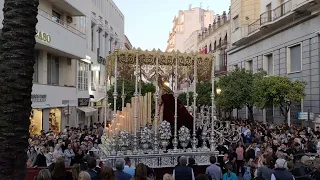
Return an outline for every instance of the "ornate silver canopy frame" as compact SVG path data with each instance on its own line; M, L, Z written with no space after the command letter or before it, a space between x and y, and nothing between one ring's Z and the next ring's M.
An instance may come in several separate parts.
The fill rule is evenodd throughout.
M215 112L214 89L214 58L212 55L191 53L191 54L176 52L147 51L143 51L134 49L125 51L117 50L107 58L107 76L114 78L114 90L113 97L114 101L113 114L113 120L117 125L117 114L116 103L118 96L117 92L118 68L118 64L126 63L135 65L135 81L134 106L134 127L132 133L128 130L124 130L117 132L114 125L112 137L103 136L101 148L105 155L115 157L128 155L131 156L143 157L168 154L175 154L180 155L184 153L189 154L202 152L215 153L216 144L224 141L237 142L240 138L240 134L234 125L231 125L230 122L223 122L216 119ZM186 107L193 116L193 130L183 126L178 130L177 123L178 117L177 110L178 90L176 85L174 87L174 100L175 104L174 109L174 124L170 124L164 120L160 123L159 118L159 110L157 105L161 96L158 85L156 85L156 92L154 93L155 109L153 124L148 126L138 127L138 113L139 81L139 64L155 65L155 82L158 82L160 66L174 66L174 85L178 83L178 67L184 67L193 69L193 80L192 84L193 92L193 101L192 106ZM212 102L211 106L202 106L197 104L197 98L196 87L198 76L204 73L211 73L212 88L211 97ZM124 107L125 92L122 90L122 107ZM196 133L200 128L202 132L201 137L197 138ZM167 149L168 145L172 143L173 148ZM189 97L189 88L187 88L187 97ZM203 142L201 147L198 146L201 140ZM173 125L173 132L170 131ZM174 139L170 142L172 136Z

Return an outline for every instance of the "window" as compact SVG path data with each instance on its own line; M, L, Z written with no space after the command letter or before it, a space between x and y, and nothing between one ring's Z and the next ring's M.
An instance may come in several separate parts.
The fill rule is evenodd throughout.
M95 32L94 34L94 28L95 24L93 22L91 25L91 51L95 52L94 51L94 41L95 37L94 39Z
M63 22L61 20L61 14L56 11L52 10L52 20L58 23L63 24Z
M59 85L59 57L51 55L52 54L47 54L47 84L54 85Z
M84 91L88 90L88 80L89 68L89 64L84 62L79 62L78 65L79 66L78 73L78 90L86 90Z
M267 18L267 22L270 22L272 19L272 14L271 3L270 3L266 6Z
M269 75L274 75L273 70L274 72L274 70L273 66L274 68L273 59L273 54L269 54L264 56L263 64L263 68L267 73Z
M253 61L252 60L248 60L247 62L246 60L246 70L253 71Z
M236 65L233 65L233 69L236 70L234 69L238 69L238 64L234 64Z
M39 51L35 51L35 55L34 56L35 60L34 69L33 78L33 82L38 82L38 66L39 62L38 64Z
M287 62L288 72L294 72L301 71L302 62L301 51L301 44L297 44L297 45L292 46L288 48L288 58Z
M239 27L239 22L240 24L239 20L239 16L238 15L234 17L233 20L233 28L235 32Z
M92 68L92 65L90 65L91 75L91 89L92 91L96 91L96 90L95 83L96 85L95 78L95 72Z
M99 55L101 55L102 48L101 45L102 36L101 38L102 30L103 29L99 28L98 35L98 40L99 52L96 53Z

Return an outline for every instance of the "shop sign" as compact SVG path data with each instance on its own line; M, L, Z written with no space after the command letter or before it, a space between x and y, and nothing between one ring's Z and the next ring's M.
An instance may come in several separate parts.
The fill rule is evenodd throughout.
M34 36L38 39L47 43L50 43L51 41L51 36L48 34L44 32L36 30L36 36Z
M89 106L89 103L90 99L88 98L78 98L78 107L85 106Z
M34 102L46 102L46 99L47 95L43 94L32 94L31 97L31 101Z

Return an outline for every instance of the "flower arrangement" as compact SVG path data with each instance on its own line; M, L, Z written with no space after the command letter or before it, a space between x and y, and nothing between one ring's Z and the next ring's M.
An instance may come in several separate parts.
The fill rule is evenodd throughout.
M151 143L151 139L152 141L151 136L152 132L148 127L144 127L141 129L140 138L140 142L143 144L147 143Z
M159 139L162 140L170 140L170 139L172 136L170 123L164 120L164 121L161 122L159 126Z
M130 142L130 138L129 137L130 135L128 131L120 131L119 134L119 145L122 146L129 146Z
M178 133L179 135L179 141L182 142L189 142L190 138L190 131L187 127L183 126L179 129Z

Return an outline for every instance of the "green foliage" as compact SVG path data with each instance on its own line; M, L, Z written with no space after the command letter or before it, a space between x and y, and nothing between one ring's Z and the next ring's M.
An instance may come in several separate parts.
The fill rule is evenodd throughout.
M205 81L197 84L196 90L198 95L197 98L197 105L208 105L210 106L212 104L211 99L212 87L212 83L209 81ZM178 99L185 105L187 105L187 93L181 93L180 95L179 93ZM189 92L189 105L192 105L193 103L193 92Z
M126 96L125 99L125 106L126 104L127 103L131 103L131 98L134 97L135 87L135 81L125 80L124 83L124 91ZM117 87L117 92L118 94L116 106L117 110L121 110L122 106L122 100L121 96L122 94L122 87L123 83L120 81L119 80ZM150 92L155 93L155 86L151 83L143 83L142 81L141 88L141 95L145 95L145 93ZM114 85L112 85L109 90L108 93L108 102L111 103L110 109L111 107L113 110L114 100L113 96L114 90ZM154 100L152 100L152 103L154 107ZM152 109L154 109L153 107ZM139 92L139 89L138 90Z
M249 113L249 119L253 119L253 114L252 110L254 105L254 83L262 79L265 73L264 72L254 73L252 71L248 71L244 69L237 68L233 71L229 72L228 76L221 77L218 83L219 89L221 87L222 93L216 97L216 102L217 106L218 106L226 111L230 111L233 109L240 109L244 107L248 107Z
M272 105L280 107L281 113L284 117L287 121L287 115L291 106L292 102L300 102L305 96L305 87L306 83L302 81L297 80L292 82L288 77L278 76L268 76L270 77L265 77L255 84L255 106L262 108L273 106Z

